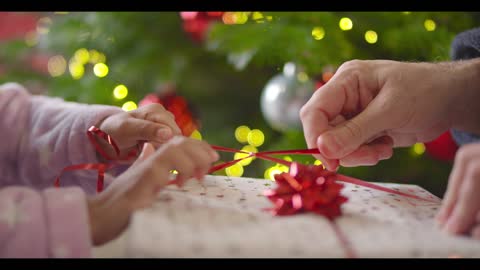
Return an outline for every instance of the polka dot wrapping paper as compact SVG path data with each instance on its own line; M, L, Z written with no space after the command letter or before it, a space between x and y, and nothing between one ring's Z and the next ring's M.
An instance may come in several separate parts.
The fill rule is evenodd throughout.
M348 183L344 183L342 194L350 199L342 205L343 215L335 220L336 227L325 217L311 213L304 213L288 216L274 216L264 209L272 208L272 203L262 194L265 190L274 188L276 184L269 180L240 177L208 176L202 181L188 181L184 187L169 186L159 193L158 201L150 208L136 212L132 218L127 234L127 256L132 257L208 258L294 258L329 257L339 258L348 257L348 249L356 257L480 257L480 242L466 237L456 237L447 235L436 228L434 217L440 206L440 200L422 188L414 185L407 185L380 183L380 185L431 200L423 201ZM338 229L342 232L344 240L340 239Z

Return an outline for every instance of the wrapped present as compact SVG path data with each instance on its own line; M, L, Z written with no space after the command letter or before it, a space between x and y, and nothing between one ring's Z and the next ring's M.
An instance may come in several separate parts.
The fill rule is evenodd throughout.
M341 205L343 214L333 221L324 216L309 212L287 216L274 216L268 211L273 205L263 193L275 187L276 183L270 180L219 176L207 176L202 182L190 181L183 187L169 186L159 194L158 200L152 207L135 213L125 236L126 256L131 257L226 258L255 258L364 257L480 257L480 242L466 237L447 235L435 227L434 217L442 201L427 191L415 185L409 185L380 183L380 185L405 193L413 194L429 200L420 200L349 183L343 183L342 195L350 199Z

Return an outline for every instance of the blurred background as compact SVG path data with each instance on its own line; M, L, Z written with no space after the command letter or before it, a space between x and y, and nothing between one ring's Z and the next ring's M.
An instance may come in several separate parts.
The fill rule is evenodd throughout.
M56 96L75 102L108 104L131 110L148 103L158 102L174 113L184 134L218 145L251 151L260 151L302 148L306 147L298 114L300 108L316 90L328 81L343 62L353 59L389 59L407 61L449 61L450 44L457 33L479 26L480 16L478 12L223 12L193 12L60 12L42 13L0 12L0 83L15 81L24 85L34 94ZM448 132L433 141L395 150L393 158L371 167L341 168L339 172L369 181L393 182L418 184L438 196L443 195L455 152L457 148ZM272 179L273 174L287 170L285 166L262 160L246 160L217 174ZM280 156L284 159L319 164L316 160L309 156ZM222 154L222 161L234 159L233 154Z

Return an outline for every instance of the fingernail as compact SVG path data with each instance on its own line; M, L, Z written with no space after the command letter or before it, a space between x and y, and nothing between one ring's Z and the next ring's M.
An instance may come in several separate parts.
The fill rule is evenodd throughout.
M340 164L339 165L339 160L329 160L331 161L326 162L323 164L325 168L329 171L333 172L337 172L339 168Z
M212 153L212 157L214 160L218 160L219 158L219 154L217 152L213 151Z
M157 131L157 136L164 140L168 139L172 136L172 132L168 129L161 129Z

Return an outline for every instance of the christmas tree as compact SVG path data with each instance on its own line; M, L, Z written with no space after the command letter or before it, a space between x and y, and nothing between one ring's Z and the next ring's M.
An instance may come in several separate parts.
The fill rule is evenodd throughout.
M7 15L13 20L12 13L3 13L0 27L0 82L17 81L29 87L33 92L61 97L72 101L120 106L126 110L135 109L145 97L154 93L164 98L167 87L177 97L182 97L183 107L195 121L188 133L214 144L240 149L246 146L248 151L290 149L307 147L297 118L286 115L273 115L266 106L282 106L290 103L295 105L292 114L302 105L293 99L302 90L303 99L329 80L340 64L351 59L389 59L405 61L449 61L450 44L456 34L478 25L480 18L479 13L452 12L251 12L93 12L15 13L17 23L8 22ZM455 148L447 133L430 145L419 143L409 148L396 149L393 158L372 167L340 168L342 173L370 181L416 183L441 196L445 189ZM248 160L219 173L228 175L272 178L272 174L287 169L268 161ZM263 102L262 95L271 85L284 83L291 95ZM296 160L306 163L319 163L309 156L289 156L283 158ZM2 29L16 29L22 35L15 35ZM222 160L230 160L234 156L222 154ZM295 76L286 78L288 71Z

